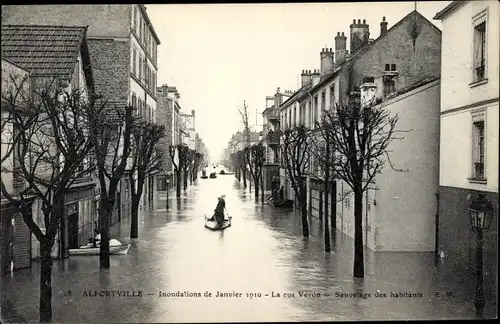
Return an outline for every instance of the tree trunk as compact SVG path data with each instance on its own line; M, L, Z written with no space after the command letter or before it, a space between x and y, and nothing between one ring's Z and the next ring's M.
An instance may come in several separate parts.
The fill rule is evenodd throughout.
M51 252L53 244L49 238L45 237L41 242L40 250L41 254L40 288L39 309L39 318L40 322L52 322L52 302L51 304L52 292L51 279L52 263Z
M324 234L325 252L327 253L331 252L330 234L329 217L328 212L329 208L328 207L328 203L329 199L328 198L328 184L325 180L324 185L325 185L324 198Z
M265 199L264 187L264 183L262 171L261 172L260 176L261 192L261 202L264 203Z
M109 240L109 227L110 219L112 214L113 202L106 199L101 200L101 205L99 209L100 217L100 233L101 237L100 246L100 268L105 269L109 269L110 265Z
M362 199L363 195L360 186L362 184L355 186L354 207L355 232L354 245L354 262L353 269L354 277L359 278L364 278L364 261L363 242L362 219Z
M331 188L332 192L331 197L331 206L332 210L331 215L331 227L334 232L336 231L337 210L337 201L336 203L337 195L337 185L336 181L332 181Z
M183 190L185 191L187 190L188 178L189 174L188 176L188 171L184 170L183 177Z
M246 190L247 187L247 183L246 174L246 170L244 169L241 170L243 177L243 185Z
M301 206L302 226L303 233L303 237L309 237L309 228L307 210L307 206L306 189L305 184L301 184L300 194Z
M255 184L254 182L255 188L255 196L256 200L258 200L259 194L259 179L257 175L255 178Z
M182 177L182 175L181 170L176 170L176 178L177 176L176 185L177 189L176 196L179 197L181 196Z
M188 170L188 175L190 182L189 184L192 185L193 183L193 172L191 169L189 172Z
M133 194L132 195L131 216L131 226L130 237L131 239L138 238L138 215L139 203L142 192L141 193L137 193L137 195Z

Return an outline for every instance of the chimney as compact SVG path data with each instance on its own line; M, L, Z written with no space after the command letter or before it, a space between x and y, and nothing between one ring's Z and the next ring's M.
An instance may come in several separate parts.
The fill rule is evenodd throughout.
M334 66L334 53L332 49L333 48L323 48L321 52L320 53L321 62L320 63L320 71L321 75L323 75L333 70Z
M311 81L311 71L309 70L302 70L301 79L301 85L302 87L310 83Z
M192 120L192 126L194 130L195 128L195 110L191 110Z
M315 69L311 76L312 84L314 86L318 84L321 78L321 73L319 69L317 70Z
M345 61L346 57L346 42L347 38L344 34L344 32L340 33L341 32L338 32L336 37L335 38L335 66L339 66L340 65Z
M384 35L387 31L388 21L387 23L386 18L384 15L382 22L380 24L380 36Z
M351 55L355 55L359 50L368 44L369 40L369 26L364 18L362 22L359 18L356 24L356 19L353 19L353 24L350 25L350 34L351 32L350 38L351 42L350 43L350 51Z

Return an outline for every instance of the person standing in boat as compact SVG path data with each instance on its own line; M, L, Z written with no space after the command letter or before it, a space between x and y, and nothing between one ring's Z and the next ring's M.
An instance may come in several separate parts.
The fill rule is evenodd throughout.
M215 214L215 219L219 226L222 226L224 221L225 200L225 195L221 195L223 196L218 197L218 203L214 212Z

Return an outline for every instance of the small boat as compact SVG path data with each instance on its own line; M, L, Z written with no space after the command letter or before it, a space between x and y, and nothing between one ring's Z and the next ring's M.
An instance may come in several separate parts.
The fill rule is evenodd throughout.
M212 179L217 178L217 176L215 172L214 172L210 174L210 178Z
M222 170L218 173L221 175L223 175L227 173L223 170Z
M210 229L213 230L222 230L231 226L231 223L232 217L226 214L225 212L225 219L221 228L218 224L213 218L213 220L206 215L205 216L205 227Z
M92 242L77 249L69 249L69 255L99 255L100 251L99 242L96 242L96 247L93 247ZM110 254L116 255L120 255L127 254L131 244L125 244L127 245L121 244L117 239L110 239Z
M203 176L202 174L201 179L208 179L208 176L204 175Z
M293 208L294 204L294 202L293 200L285 199L286 200L278 201L272 201L271 199L270 204L273 205L274 207L281 208Z

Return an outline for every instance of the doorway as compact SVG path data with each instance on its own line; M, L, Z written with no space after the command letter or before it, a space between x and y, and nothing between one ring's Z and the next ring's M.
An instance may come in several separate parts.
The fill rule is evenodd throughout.
M78 230L79 218L78 211L68 215L68 233L69 239L68 241L69 249L75 249L79 248L79 235Z

